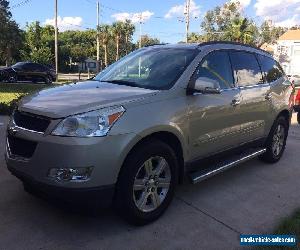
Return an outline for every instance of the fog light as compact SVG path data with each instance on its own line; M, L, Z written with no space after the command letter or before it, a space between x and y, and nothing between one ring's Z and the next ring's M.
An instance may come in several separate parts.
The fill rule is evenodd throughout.
M85 167L81 168L54 168L50 169L48 176L49 177L56 180L57 181L61 182L66 181L84 181L89 179L91 175L93 168L94 167Z

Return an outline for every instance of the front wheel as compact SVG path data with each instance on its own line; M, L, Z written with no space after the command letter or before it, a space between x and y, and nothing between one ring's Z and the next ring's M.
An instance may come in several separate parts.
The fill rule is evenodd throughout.
M275 121L273 125L269 135L267 139L266 146L267 152L260 157L263 161L270 163L274 163L279 161L282 156L285 149L288 132L289 127L288 122L285 117L281 116Z
M177 161L176 156L172 148L166 144L158 140L152 140L141 145L132 152L130 153L123 166L118 180L115 203L116 207L121 215L131 223L137 225L143 225L152 222L162 215L162 213L166 210L174 195L174 189L176 184L178 164Z
M8 76L7 82L8 81L10 83L16 83L18 79L17 80L17 75L13 73L10 73Z
M48 76L45 77L45 83L48 84L52 84L52 77L48 75Z

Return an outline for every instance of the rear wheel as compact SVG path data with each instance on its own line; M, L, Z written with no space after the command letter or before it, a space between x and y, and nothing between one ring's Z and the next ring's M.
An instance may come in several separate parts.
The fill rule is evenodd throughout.
M269 135L267 139L266 146L267 152L260 157L263 161L270 163L274 163L279 161L285 149L287 136L288 136L288 129L289 127L288 122L285 117L281 116L275 121L273 125Z
M176 184L178 164L175 153L170 146L158 140L151 140L137 148L131 153L125 162L120 174L117 186L117 190L115 202L116 207L119 213L132 224L143 225L151 222L157 219L166 210L172 199L174 194L174 189Z
M297 113L297 119L299 125L300 123L300 112Z

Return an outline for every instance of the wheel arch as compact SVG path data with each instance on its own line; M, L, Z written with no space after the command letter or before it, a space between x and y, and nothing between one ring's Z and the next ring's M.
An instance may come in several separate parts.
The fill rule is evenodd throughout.
M183 182L184 172L184 164L186 155L186 151L184 150L186 147L183 137L184 136L180 134L180 132L173 129L167 128L169 129L163 129L159 130L151 129L143 132L139 135L138 139L133 142L128 150L125 155L126 155L122 163L119 173L120 174L126 160L131 153L133 153L136 148L150 140L153 139L159 140L165 143L171 147L174 151L177 157L179 169L178 170L178 183L182 183Z
M281 111L277 116L275 120L275 121L280 117L282 116L283 117L287 120L288 124L289 125L290 125L291 119L291 112L289 110L285 109Z

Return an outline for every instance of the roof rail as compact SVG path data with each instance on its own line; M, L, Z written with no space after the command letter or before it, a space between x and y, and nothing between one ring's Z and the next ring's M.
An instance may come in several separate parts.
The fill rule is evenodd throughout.
M155 43L157 44L152 44L146 45L143 47L147 47L161 45L166 45L169 43Z
M217 44L227 44L238 45L247 47L256 49L261 51L267 54L272 55L272 54L258 47L253 46L251 45L238 42L228 41L211 41L209 42L204 42L199 44L198 46L212 45Z

